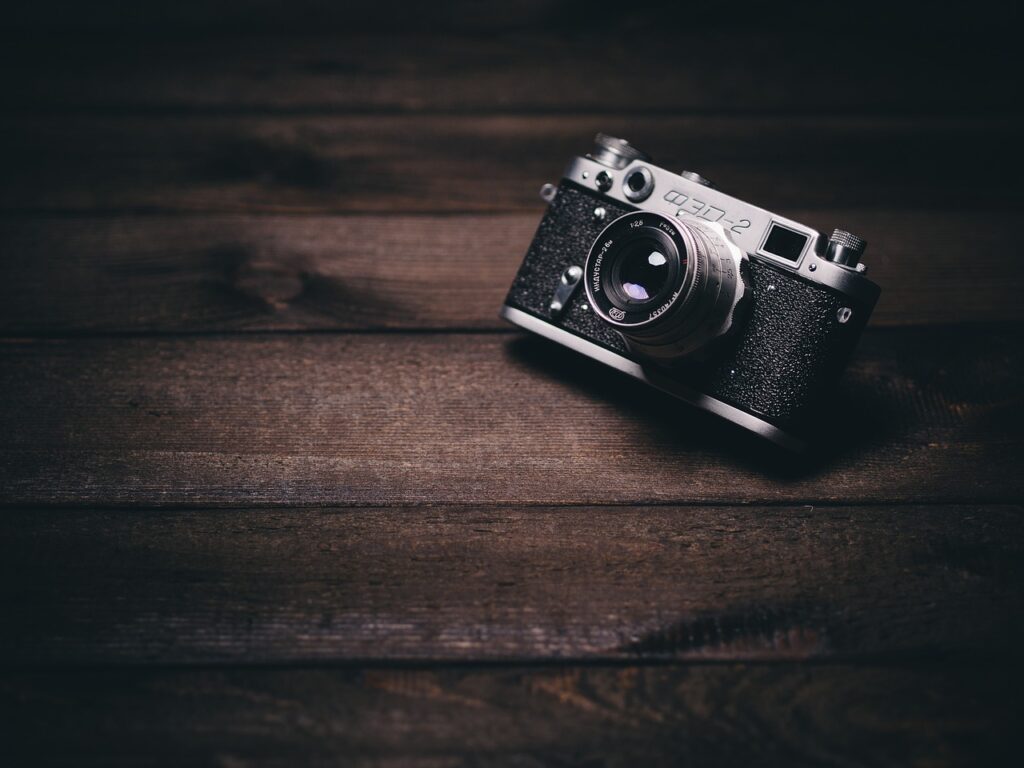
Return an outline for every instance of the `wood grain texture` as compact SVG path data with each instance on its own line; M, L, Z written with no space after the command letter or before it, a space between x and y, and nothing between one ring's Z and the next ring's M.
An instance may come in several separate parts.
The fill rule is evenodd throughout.
M740 33L759 30L781 43L774 54L799 57L820 52L813 44L813 33L831 32L838 41L860 35L861 46L850 51L882 55L885 51L870 44L882 41L910 48L931 42L927 36L939 33L988 31L985 40L954 40L946 51L987 53L988 43L1013 36L1005 29L1019 17L1017 5L1003 0L979 0L971 7L976 13L959 15L922 13L918 3L889 0L863 0L855 10L844 6L824 6L811 0L769 5L757 0L738 0L727 13L685 14L673 0L637 0L627 6L613 0L509 0L497 6L466 0L442 0L426 6L401 0L382 0L372 4L344 5L316 0L296 0L284 6L273 0L181 0L176 3L136 3L129 0L98 0L85 6L72 0L44 0L12 7L0 22L3 31L90 32L110 30L129 38L145 31L179 30L199 35L211 32L333 32L374 34L382 30L446 33L456 30L481 34L524 29L546 29L564 37L583 30L603 32L608 43L636 28L668 29L679 36L681 49L707 30L730 30ZM794 39L802 42L802 47L786 47L780 42ZM723 51L708 65L737 52ZM597 49L590 54L599 58L603 49Z
M726 191L782 214L795 210L974 211L987 219L1012 217L1023 197L1016 180L1024 170L1020 117L967 118L731 117L622 116L616 115L554 116L352 115L347 116L97 117L83 115L0 118L0 160L6 169L0 188L0 209L11 212L383 212L387 213L537 211L537 193L543 181L558 180L570 157L590 150L592 137L599 130L626 137L651 152L663 167L700 169ZM948 166L950 146L957 146L955 182Z
M99 670L70 673L16 673L0 679L1 705L9 733L3 748L8 755L28 756L33 764L259 765L462 766L674 766L679 765L758 766L964 766L1012 764L1018 733L1012 706L1020 681L1020 673L993 668L739 666L681 667L357 670Z
M1024 638L1024 625L1015 606L1024 584L1024 509L1017 507L807 507L620 507L167 511L152 515L139 510L5 510L0 517L0 560L3 564L0 604L13 630L0 635L0 657L6 665L364 662L490 660L861 660L1011 659Z
M1019 13L987 1L955 14L872 0L850 5L741 3L684 14L672 0L404 4L191 0L169 3L43 1L5 10L0 54L0 528L0 765L348 764L365 766L1004 765L1018 752L1024 480L1020 261L1010 247L1022 203ZM801 464L554 346L501 331L494 314L542 210L535 192L600 130L627 135L669 169L698 168L727 191L824 230L844 225L869 237L871 274L886 287L875 325L823 424L831 439Z
M540 204L534 215L281 217L277 216L104 217L87 219L51 217L0 219L0 239L8 255L0 269L0 332L8 335L103 332L163 332L418 329L507 329L496 314L539 221ZM797 219L826 231L835 222L870 236L870 276L885 288L872 319L872 326L949 323L1020 323L1024 318L1024 261L1006 258L1006 245L1015 236L1010 223L998 220L981 227L972 214L887 213L851 210L794 212Z
M0 20L0 509L0 765L717 766L1013 765L1019 739L1024 427L1020 321L1024 272L1011 247L1022 202L1019 10L984 1L959 14L872 0L851 5L739 3L692 12L672 0L361 3L183 0L173 3L43 1L7 9ZM703 170L732 194L827 230L842 225L866 234L871 273L886 289L872 330L823 424L829 439L802 464L554 346L501 331L495 313L542 210L536 194L599 129L629 136L667 168Z
M1021 346L1018 334L1001 330L869 331L831 411L821 421L829 438L805 464L772 452L727 425L654 393L650 388L542 340L516 335L317 335L172 339L81 339L4 343L0 349L1 433L0 495L9 503L54 504L196 505L469 503L830 502L856 501L1015 502L1021 498Z
M134 3L129 0L100 0L86 8L71 0L42 0L38 4L15 7L4 17L1 28L22 31L43 30L49 32L114 30L127 37L145 30L178 30L199 36L212 30L281 32L286 30L313 31L327 29L349 31L366 31L378 24L397 31L427 29L437 32L452 29L474 30L479 33L564 20L574 11L579 15L580 8L576 0L510 0L498 7L482 6L473 0L443 0L426 7L403 0L384 0L371 4L340 4L315 0L297 0L286 5L270 0L182 0L177 3ZM591 8L608 8L612 3L596 0ZM641 0L649 8L652 0Z
M182 34L122 35L97 42L95 35L72 35L60 40L61 55L54 56L52 35L18 36L0 51L6 104L24 109L187 112L230 111L381 111L669 113L825 113L842 115L975 112L1010 113L1020 110L1016 101L1005 97L1016 85L1010 51L993 42L970 57L951 56L941 40L929 38L886 40L866 56L816 56L814 67L797 56L779 56L780 48L806 46L806 28L767 33L761 28L716 27L708 18L689 15L687 41L681 45L678 30L656 18L641 19L624 34L608 34L608 29L579 27L561 32L551 27L451 34L395 33L392 25L345 35L282 35L278 33L233 36ZM835 50L864 45L863 31L830 28L830 43ZM637 56L636 40L643 40L643 56Z

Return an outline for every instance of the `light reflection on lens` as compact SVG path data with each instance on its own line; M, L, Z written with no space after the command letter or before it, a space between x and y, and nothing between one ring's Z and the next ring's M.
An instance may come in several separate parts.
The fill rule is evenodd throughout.
M625 281L623 284L623 289L630 298L634 300L645 300L649 298L647 291L643 286Z

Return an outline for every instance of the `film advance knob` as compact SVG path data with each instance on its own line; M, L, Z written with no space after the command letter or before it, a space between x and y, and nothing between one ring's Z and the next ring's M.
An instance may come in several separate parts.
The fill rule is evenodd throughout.
M867 246L867 242L863 239L844 230L835 229L829 239L826 257L831 262L848 267L856 267Z

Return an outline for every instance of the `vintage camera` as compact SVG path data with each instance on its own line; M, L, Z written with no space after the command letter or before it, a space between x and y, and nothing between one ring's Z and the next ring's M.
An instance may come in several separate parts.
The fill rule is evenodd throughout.
M878 299L880 288L866 277L861 259L866 241L839 229L831 237L717 190L706 178L689 170L676 174L655 166L649 157L625 141L599 133L592 153L572 159L559 186L545 185L540 194L549 205L508 294L500 315L514 324L566 346L784 446L800 451L812 440L815 409L833 389Z

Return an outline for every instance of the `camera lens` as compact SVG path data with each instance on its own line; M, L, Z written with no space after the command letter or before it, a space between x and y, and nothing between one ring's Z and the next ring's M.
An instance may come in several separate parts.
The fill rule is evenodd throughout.
M740 269L744 256L715 225L672 219L653 213L635 212L617 219L604 230L592 246L585 265L587 295L598 316L617 329L634 352L668 362L697 350L712 339L725 333L732 324L733 311L744 292Z
M661 296L666 286L670 270L665 244L651 238L644 238L627 245L617 260L614 278L615 289L629 301L643 303L654 300Z

